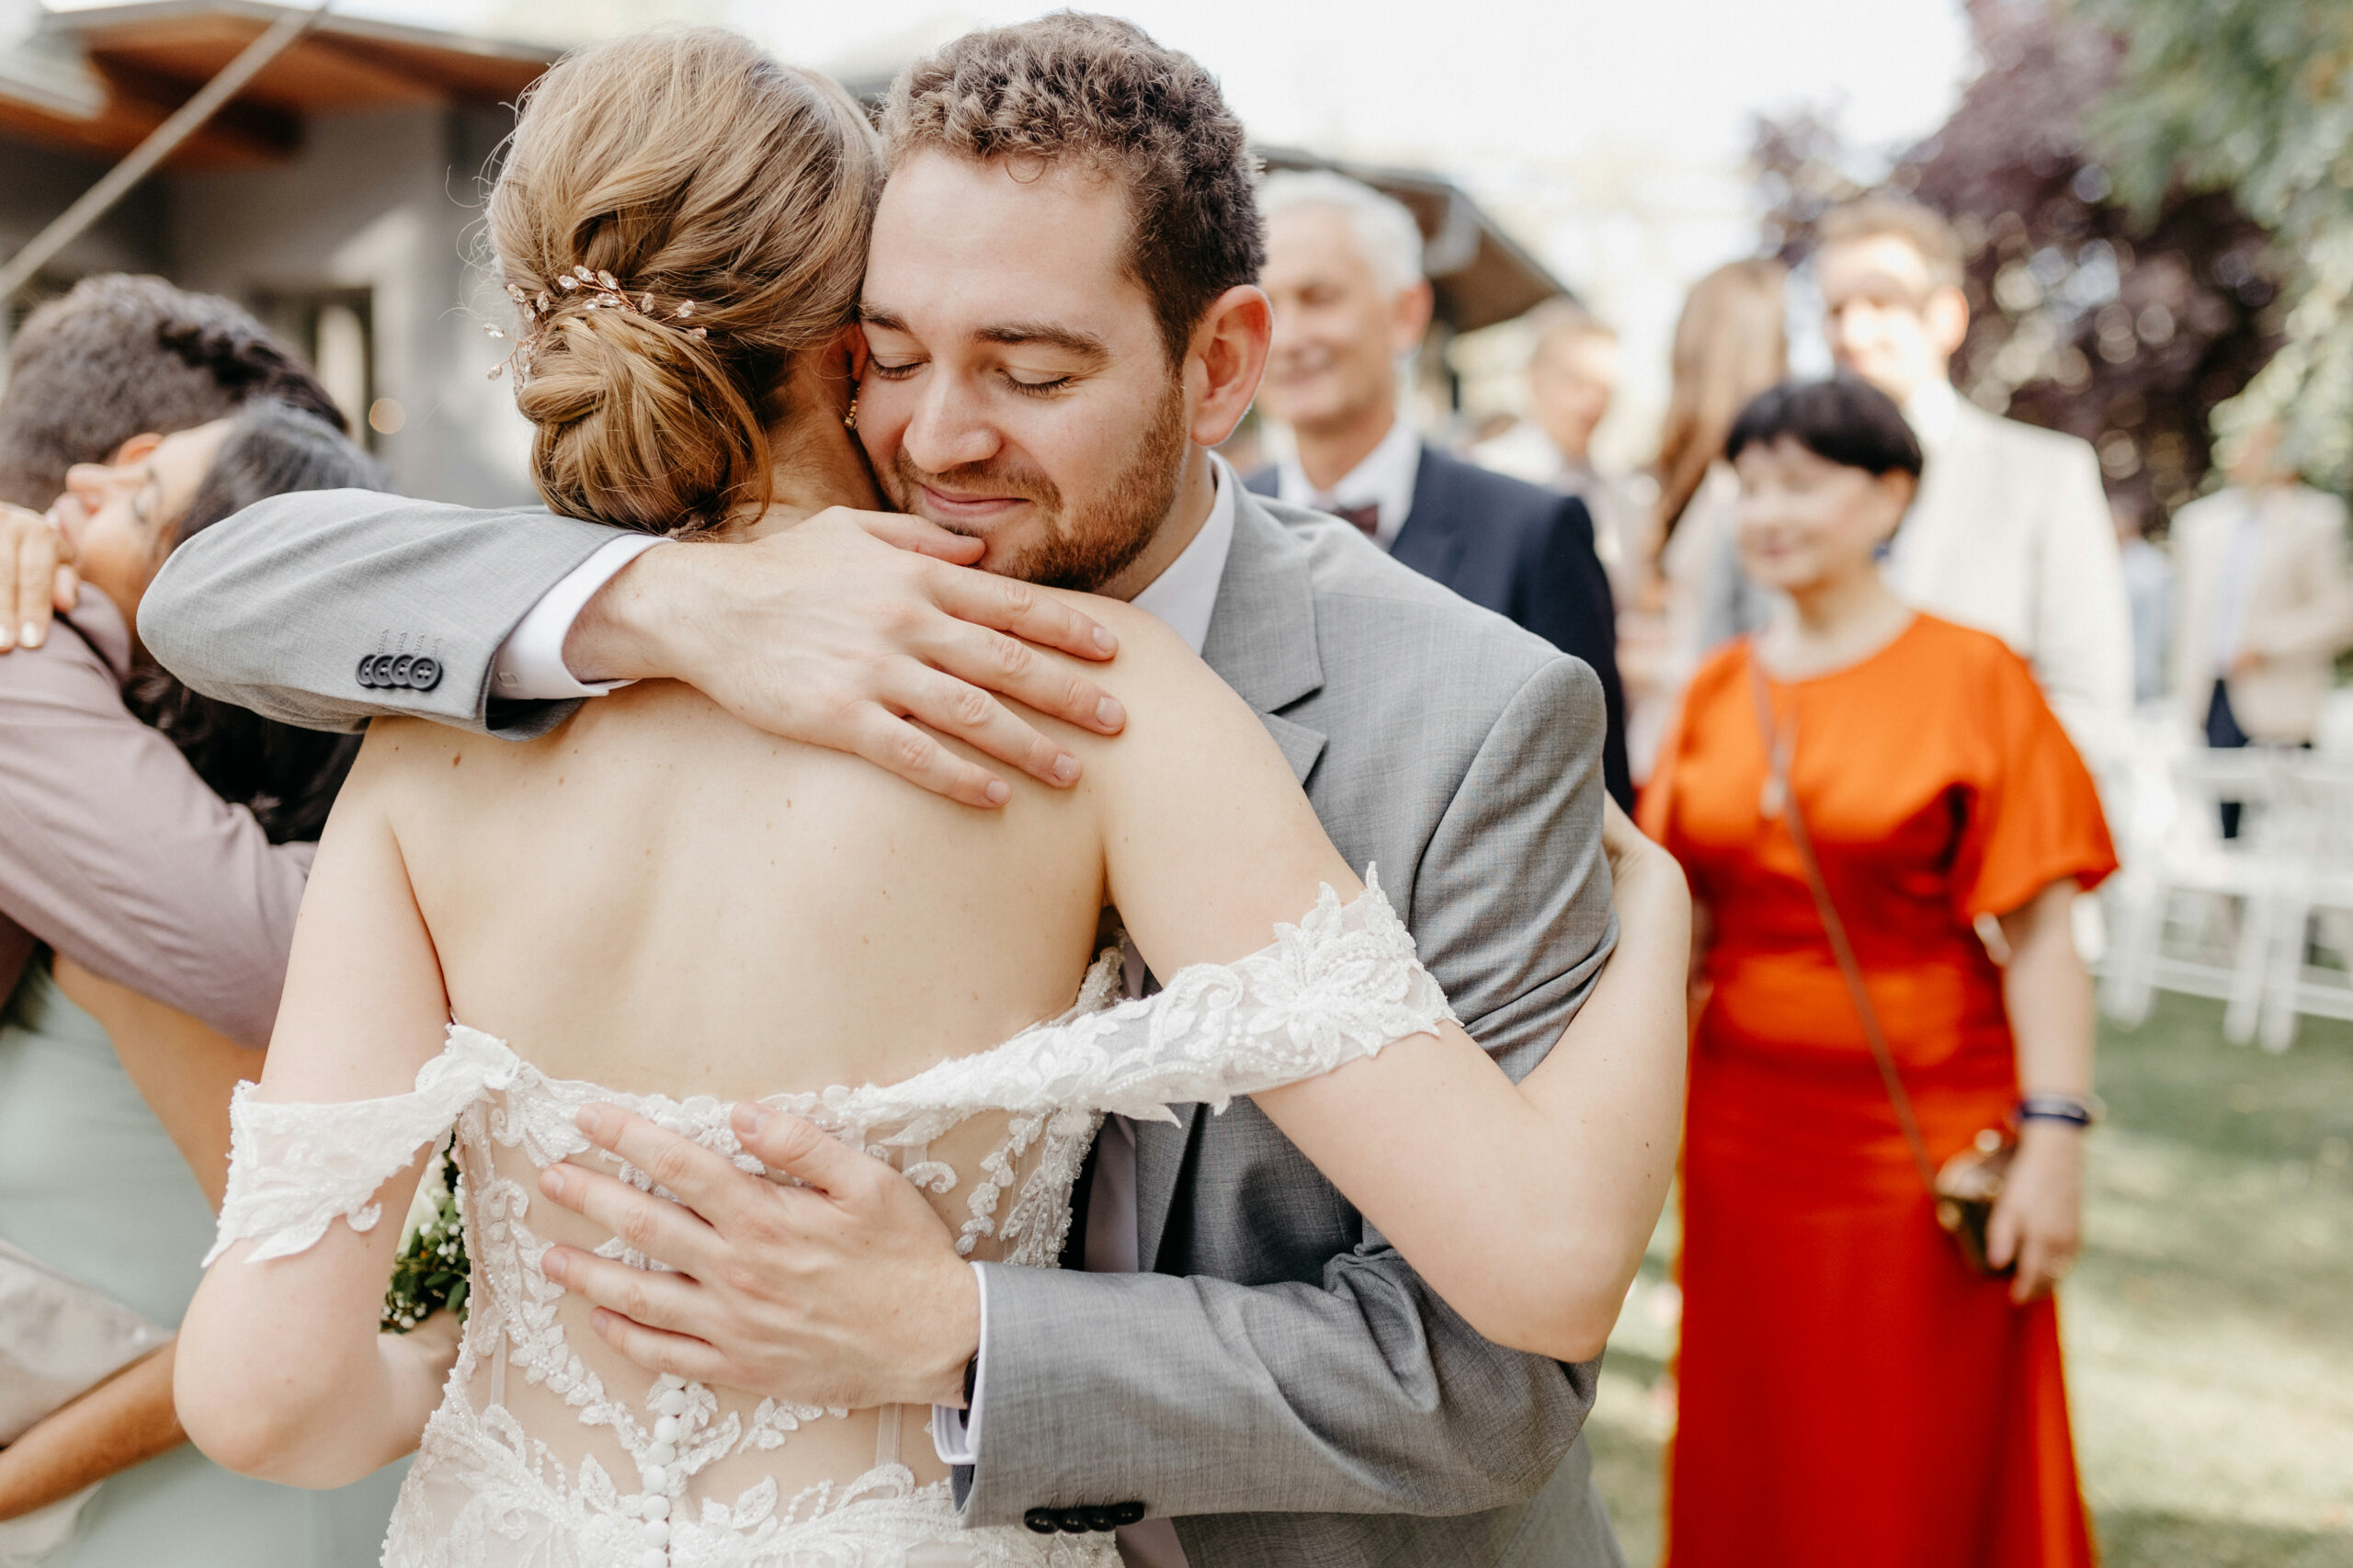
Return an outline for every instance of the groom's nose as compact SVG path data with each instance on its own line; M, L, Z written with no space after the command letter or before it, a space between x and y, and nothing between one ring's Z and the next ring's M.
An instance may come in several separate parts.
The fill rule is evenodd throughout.
M926 378L900 441L908 458L920 469L936 474L992 460L1003 446L1002 437L988 415L983 398L962 377L936 375Z

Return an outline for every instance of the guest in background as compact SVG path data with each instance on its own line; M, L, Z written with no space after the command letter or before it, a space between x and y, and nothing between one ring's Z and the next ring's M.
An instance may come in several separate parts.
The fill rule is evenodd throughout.
M0 927L16 937L0 1023L0 1237L168 1329L199 1280L225 1163L228 1089L252 1074L273 1017L312 846L355 744L349 738L294 730L195 696L147 660L131 630L145 585L172 548L216 520L284 490L377 484L374 467L313 409L332 407L313 383L304 409L272 401L167 437L142 432L119 444L115 463L74 465L54 514L82 577L74 608L41 645L0 657ZM0 1449L0 1519L58 1505L103 1480L44 1567L306 1568L372 1562L399 1480L395 1471L336 1493L309 1494L232 1476L187 1447L171 1411L169 1346ZM149 306L191 298L144 287L84 296L79 306L125 327L98 362L49 355L19 369L0 408L0 449L30 426L34 448L85 375L97 379L95 437L111 436L103 410L138 407L137 344L167 403L189 392L177 341L150 326ZM291 363L257 325L222 301L198 301L210 322L198 361L233 408L237 391L281 383ZM18 453L16 472L36 472L40 459Z
M226 300L184 291L158 278L103 273L31 312L8 346L8 391L0 400L0 503L40 513L66 493L66 472L74 464L109 460L122 444L146 432L176 431L225 416L250 398L267 396L310 411L341 428L344 419L315 379L247 313ZM46 635L51 604L28 584L27 614L15 615L0 605L0 653L8 652L30 631L34 644ZM0 992L14 975L9 954L20 951L0 921ZM62 568L55 610L63 611L74 602L71 568ZM0 544L16 543L17 537L0 530Z
M2228 467L2229 485L2178 510L2172 522L2173 542L2181 579L2174 660L2176 698L2213 746L2312 744L2336 655L2353 642L2353 585L2347 577L2347 508L2339 498L2306 485L2278 460L2279 429L2268 424L2243 436Z
M2122 747L2131 693L2131 618L2097 458L2088 444L2073 437L1995 416L1959 396L1950 383L1950 363L1969 324L1961 241L1944 217L1911 200L1875 197L1834 209L1821 221L1815 261L1834 358L1896 400L1927 455L1918 497L1893 541L1886 579L1898 597L1917 608L1999 636L2032 665L2043 692L2095 768Z
M2166 551L2146 539L2146 516L2140 504L2120 497L2111 501L2111 516L2118 541L2120 571L2125 584L2131 621L2133 653L2133 695L2136 707L2156 700L2165 692L2168 650L2173 635L2175 573Z
M1893 402L1863 381L1844 380L1772 389L1742 413L1726 445L1742 485L1737 528L1747 571L1782 597L1766 631L1722 649L1697 673L1643 803L1643 824L1684 864L1694 892L1697 992L1682 1189L1680 1408L1670 1461L1668 1560L1673 1568L2087 1568L2093 1557L2074 1462L2052 1289L2079 1246L2082 1133L2093 1116L2090 986L2071 938L2072 900L2116 864L2091 779L2020 659L1993 637L1909 608L1882 582L1876 556L1912 501L1921 452ZM1938 1164L2012 1124L2019 1139L1988 1229L1987 1256L2012 1278L1976 1273L1938 1224L1928 1182ZM1807 841L1859 976L1850 984L1801 851ZM1875 1029L1917 1124L1914 1142L1875 1055ZM2007 965L1991 958L1978 923L1999 922Z
M1290 430L1293 456L1245 480L1252 491L1344 517L1400 561L1487 608L1497 611L1591 665L1601 681L1608 718L1603 772L1611 796L1630 801L1611 589L1596 551L1591 517L1582 502L1464 462L1423 442L1400 409L1400 365L1418 346L1430 320L1434 295L1422 271L1422 235L1404 207L1358 181L1317 172L1275 174L1261 188L1268 254L1260 279L1273 304L1274 333L1260 405Z
M1537 305L1526 317L1532 337L1528 380L1529 416L1471 447L1465 455L1483 467L1576 496L1586 505L1595 529L1597 553L1609 575L1619 610L1631 604L1643 578L1646 534L1640 509L1620 482L1602 476L1591 459L1595 432L1608 413L1620 380L1620 346L1616 333L1574 300L1557 297Z
M1720 267L1695 284L1678 318L1671 347L1671 384L1656 466L1660 492L1652 531L1655 565L1643 613L1625 627L1630 742L1638 778L1647 778L1662 733L1692 672L1705 655L1730 639L1762 628L1770 610L1768 596L1748 580L1740 566L1733 522L1739 483L1722 455L1724 440L1737 414L1751 399L1786 377L1788 363L1784 299L1786 270L1778 262L1756 258Z

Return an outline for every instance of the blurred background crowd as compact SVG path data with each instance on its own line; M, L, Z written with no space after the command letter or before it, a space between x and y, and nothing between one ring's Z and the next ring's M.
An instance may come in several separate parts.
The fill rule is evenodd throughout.
M2089 770L2083 792L2046 771L2037 875L2102 884L2055 916L2100 986L2099 1082L2112 1117L2086 1156L2085 1255L2061 1329L2082 1486L2109 1562L2353 1565L2353 1349L2341 1325L2353 1262L2353 604L2344 496L2353 482L2353 11L2295 0L1817 0L1622 6L1374 4L1130 6L1124 12L1219 72L1264 157L1275 347L1259 403L1225 453L1250 488L1345 517L1391 554L1593 663L1611 710L1607 784L1707 881L1707 845L1678 842L1664 780L1722 687L1723 652L1811 582L1743 554L1737 420L1779 382L1844 373L1903 415L1891 435L1870 407L1779 408L1754 430L1902 489L1878 572L1902 601L2007 643ZM173 0L79 8L0 1L0 367L18 333L54 359L59 301L100 305L74 352L102 358L108 324L178 321L209 380L183 412L210 436L163 460L179 538L273 490L360 483L479 506L528 501L527 437L473 313L479 192L520 93L567 47L673 17L735 25L872 99L918 51L996 14L621 0L356 0L312 20L253 0ZM166 872L263 886L255 947L279 951L315 824L297 810L348 761L257 733L233 737L269 769L236 773L219 717L142 661L125 632L144 582L85 575L113 596L118 642L91 642L92 671L260 823L216 863ZM1688 1290L1674 1263L1691 1210L1671 1210L1613 1344L1592 1429L1615 1519L1637 1562L1658 1552ZM73 479L83 517L146 526L116 449L146 425L0 450L0 498L40 510ZM258 1029L196 975L167 999L246 1048ZM275 25L278 49L199 115L189 100ZM104 278L127 272L235 303L213 317ZM1894 677L1848 699L1859 734L1908 699ZM92 1017L129 1005L68 964L58 983ZM176 1274L114 1289L165 1319ZM121 164L178 111L190 122L146 167ZM2049 935L1981 917L1988 951ZM2020 1356L2058 1385L2058 1337ZM1840 766L1900 770L1856 740ZM328 422L349 444L310 451Z

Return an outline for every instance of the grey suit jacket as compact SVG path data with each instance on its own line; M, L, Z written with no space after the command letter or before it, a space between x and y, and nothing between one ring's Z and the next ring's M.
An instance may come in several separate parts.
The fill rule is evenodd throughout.
M1176 1522L1192 1565L1609 1564L1620 1562L1578 1439L1597 1371L1500 1349L1469 1329L1252 1105L1239 1101L1220 1118L1188 1108L1176 1127L1138 1127L1141 1275L993 1268L989 1278L989 1405L980 1465L959 1481L969 1522L1011 1525L1030 1509L1137 1502ZM1386 558L1343 524L1245 494L1204 656L1262 714L1344 856L1381 875L1469 1030L1517 1076L1542 1058L1584 996L1614 934L1600 846L1602 698L1587 666ZM142 608L142 639L190 685L300 722L343 725L379 712L419 713L520 735L542 729L562 711L494 712L483 696L494 649L524 611L608 534L539 513L481 514L347 491L280 497L205 532L176 552ZM396 649L432 656L442 677L432 690L361 687L358 662Z

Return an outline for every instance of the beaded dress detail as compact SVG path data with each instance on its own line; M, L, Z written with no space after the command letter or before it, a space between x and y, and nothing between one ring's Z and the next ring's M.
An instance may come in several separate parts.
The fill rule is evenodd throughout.
M644 1372L614 1353L587 1327L587 1308L540 1272L546 1247L561 1240L642 1267L661 1267L552 1203L533 1208L538 1172L568 1157L659 1192L645 1175L591 1148L573 1123L580 1106L615 1102L764 1175L731 1134L727 1102L630 1095L545 1075L494 1037L454 1024L408 1095L343 1104L268 1103L241 1085L233 1106L233 1156L214 1258L237 1241L255 1241L248 1262L296 1255L319 1242L337 1218L364 1232L381 1221L378 1189L427 1145L451 1136L465 1181L471 1312L460 1357L394 1512L382 1562L398 1568L1113 1568L1113 1538L959 1526L947 1479L914 1407L857 1411L798 1405ZM935 1204L968 1257L1017 1266L1054 1267L1071 1221L1071 1190L1103 1114L1169 1120L1171 1104L1210 1104L1321 1074L1453 1017L1370 870L1364 893L1344 906L1328 885L1308 916L1238 963L1189 967L1148 999L1120 1002L1119 952L1098 959L1070 1011L987 1051L948 1060L899 1084L833 1087L763 1099L900 1168Z

